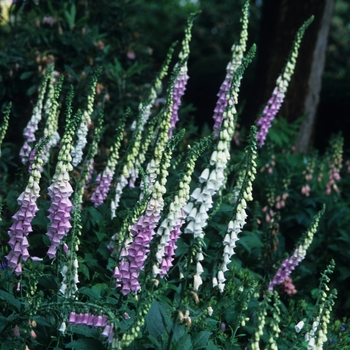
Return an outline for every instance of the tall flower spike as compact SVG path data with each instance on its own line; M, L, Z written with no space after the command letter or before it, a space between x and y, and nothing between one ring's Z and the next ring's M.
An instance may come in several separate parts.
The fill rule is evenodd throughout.
M260 128L257 134L258 145L261 147L264 145L267 134L272 122L279 110L283 102L289 83L294 72L295 67L299 49L302 38L306 29L310 24L313 20L314 17L312 15L301 27L298 31L296 35L290 55L284 68L281 74L278 78L276 82L276 86L270 99L264 109L261 116L257 122L257 124Z
M87 140L88 126L91 122L91 116L93 112L93 107L94 99L96 92L96 87L99 75L102 69L100 66L93 74L92 79L90 84L88 93L87 98L87 102L86 109L84 110L82 118L78 129L77 134L78 139L74 149L71 153L73 159L72 163L75 168L81 161L83 156L83 150L87 144Z
M233 216L229 223L223 242L224 249L223 254L223 261L220 267L218 274L222 271L223 273L228 270L227 265L231 262L231 258L234 253L234 249L236 246L236 242L239 238L238 235L242 230L246 222L247 213L246 215L247 201L253 201L252 192L252 184L255 178L256 170L256 164L255 159L257 158L256 133L256 127L252 125L249 137L249 145L246 147L244 156L241 164L239 167L238 179L235 188L233 189L234 205ZM220 292L223 292L225 284L219 282L218 285Z
M140 110L137 120L136 128L131 139L128 143L129 146L127 152L125 161L122 169L122 173L118 176L116 182L114 200L111 201L111 214L112 220L115 216L123 190L128 183L129 182L130 187L133 187L135 182L139 175L138 168L140 165L139 161L140 157L139 157L141 146L143 126L143 118L145 114L151 106L151 102L147 103L146 101L145 106Z
M194 19L198 13L195 13L190 15L187 22L187 26L185 30L185 36L182 43L182 50L180 51L179 58L183 63L180 69L180 71L176 78L174 86L173 96L173 100L172 113L170 123L171 121L171 127L169 131L169 139L171 136L176 124L179 119L178 115L178 111L181 103L181 98L185 92L188 79L187 70L188 72L187 65L188 57L190 52L189 45L191 38L191 31L193 24Z
M51 199L51 203L48 210L49 214L48 217L50 221L48 232L45 234L49 237L51 244L47 253L47 254L51 260L56 256L57 248L61 244L62 240L71 228L70 220L71 218L70 212L72 208L72 204L69 198L73 192L72 188L69 181L70 179L69 172L73 170L71 163L72 140L75 133L77 125L81 117L81 111L75 114L75 116L71 117L71 102L73 98L73 91L71 86L71 90L67 98L67 116L66 129L62 141L62 147L59 152L54 177L53 175L52 183L48 189L48 193Z
M115 141L111 148L109 157L105 168L103 172L97 176L96 181L98 184L94 192L91 197L91 201L94 203L95 207L101 205L106 198L108 194L111 185L118 161L119 157L119 150L121 146L124 134L124 130L125 124L126 119L130 113L129 108L124 114L121 119L116 129L116 134Z
M241 18L242 28L240 34L240 38L238 44L234 44L231 49L232 53L232 57L226 68L226 75L217 95L218 99L214 111L213 120L214 118L214 126L213 128L216 135L218 138L223 119L223 114L227 105L227 101L226 96L229 91L232 81L234 75L237 68L242 64L243 56L246 50L246 45L248 37L248 24L249 0L246 0L243 7L242 12ZM238 101L237 99L240 83L241 75L235 88L237 93L237 96L235 96L235 102L237 105Z
M160 90L162 86L162 79L167 75L169 66L171 61L175 46L176 46L177 42L174 42L170 47L167 54L166 58L158 74L154 80L150 88L148 96L145 100L147 102L141 102L139 105L139 110L142 114L141 119L141 129L142 131L149 118L151 114L151 107L155 104L157 96L158 90ZM137 119L132 124L130 129L135 130L137 126Z
M203 229L207 225L207 221L209 217L208 212L212 208L213 200L213 196L217 194L224 185L226 180L225 173L228 162L230 158L230 152L231 142L235 129L235 122L236 110L235 106L236 92L235 87L248 64L250 63L255 53L255 46L253 46L243 61L241 66L237 69L236 73L229 91L226 96L228 103L223 116L223 126L220 131L215 148L210 159L210 166L205 169L199 178L199 182L203 184L195 189L192 193L189 201L184 210L188 223L183 233L193 234L198 243L197 260L199 262L204 259L201 249L204 233Z
M175 146L184 135L184 130L169 141L168 146L164 152L162 160L159 166L159 177L153 187L150 199L149 199L145 213L137 221L130 230L130 239L125 242L126 246L120 255L122 259L120 266L115 268L114 276L117 280L117 287L122 286L121 294L126 295L131 292L136 292L142 288L138 280L140 272L143 269L149 250L150 243L155 233L155 229L159 221L161 212L163 209L164 203L163 196L166 191L165 185L167 180L168 173L167 169L169 168L173 149Z
M80 178L75 189L74 198L73 223L70 238L69 245L66 245L65 254L65 260L61 269L62 280L60 289L59 290L62 295L66 298L70 298L74 296L78 289L79 278L78 273L79 262L78 261L77 253L80 243L79 236L81 236L81 207L83 199L84 190L84 186L89 175L89 167L83 167ZM89 149L85 160L85 164L89 164L89 161L92 160L97 153L98 149L98 143L100 140L103 130L102 126L103 118L103 114L101 113L98 118L93 141Z
M277 271L274 277L270 282L268 288L269 292L273 292L274 286L282 284L284 281L301 261L305 258L307 250L312 242L313 237L317 230L319 221L324 212L325 208L324 206L323 209L315 216L313 221L309 228L303 236L301 240L297 245L294 251L292 256L283 261L280 267Z
M4 119L2 124L0 127L0 158L1 156L1 146L7 130L8 128L10 112L11 112L12 103L10 102L6 107L3 113L4 115Z
M189 198L191 177L193 173L196 161L213 140L213 136L209 136L196 143L193 148L190 149L184 162L185 166L179 181L179 187L176 193L170 202L169 211L166 218L161 223L155 234L160 237L160 240L157 248L156 257L157 261L153 267L153 276L155 277L159 274L161 278L164 278L167 274L172 265L172 262L174 258L177 240L181 234L181 227L185 221L184 208Z
M48 65L46 72L44 76L43 81L39 90L39 94L37 102L33 110L32 116L28 123L23 132L24 138L25 136L25 141L20 151L21 160L24 165L28 161L30 154L32 150L32 144L36 141L35 133L38 128L38 124L42 118L43 103L47 86L48 81L53 72L53 65Z
M167 98L166 103L159 115L160 119L158 129L158 134L156 140L154 152L153 157L149 163L148 163L146 171L147 175L146 179L147 185L151 191L156 180L159 169L159 165L161 161L164 150L169 139L168 136L171 125L170 123L171 119L173 102L173 98L174 86L175 82L180 70L184 63L183 59L174 69L168 89L166 94ZM141 199L143 196L143 190L141 193Z
M36 201L39 196L40 189L39 185L41 174L38 170L42 165L41 152L42 154L44 143L48 141L47 139L38 145L36 154L33 162L32 169L26 188L20 195L17 200L21 208L12 216L13 223L8 232L10 239L8 243L11 248L11 250L6 257L8 261L8 266L14 271L17 276L22 273L22 265L21 261L24 262L30 257L28 250L29 245L27 237L32 230L31 223L34 218L37 211L39 210L36 204Z

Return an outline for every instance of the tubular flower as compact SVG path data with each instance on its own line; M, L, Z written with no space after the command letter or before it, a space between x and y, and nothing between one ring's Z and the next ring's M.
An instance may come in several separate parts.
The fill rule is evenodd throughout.
M218 138L223 118L223 114L227 105L227 101L226 96L230 89L233 77L236 70L241 64L243 59L243 55L246 49L246 44L248 37L248 19L249 1L246 1L242 10L242 15L241 19L242 25L242 29L240 33L240 39L238 44L234 44L231 49L232 53L232 57L226 68L226 76L219 90L217 103L215 108L213 117L214 121L214 126L213 128L216 135ZM239 81L236 88L237 94L239 89Z
M181 102L181 98L184 94L186 87L188 79L187 70L188 72L187 65L187 59L190 52L189 47L189 43L191 39L191 29L193 25L193 22L195 15L192 15L188 20L187 26L185 30L185 36L182 43L182 49L179 55L180 60L184 60L183 65L182 65L174 83L172 113L170 121L171 125L168 136L171 138L173 129L175 129L175 126L179 118L178 115L178 110L180 106Z
M6 257L8 261L8 266L14 271L17 276L22 273L22 265L20 262L21 259L24 263L30 256L28 250L29 244L27 238L28 234L32 231L31 223L38 209L36 201L39 196L40 189L39 184L41 175L37 168L40 168L43 162L41 158L42 144L34 160L32 173L30 175L28 183L24 192L21 193L17 200L20 207L19 211L16 212L13 217L13 223L8 232L10 239L8 243L11 248L11 250ZM38 258L34 258L34 260L38 260Z
M163 196L166 191L165 186L168 173L167 169L170 165L172 151L179 139L183 137L184 131L172 139L169 143L163 155L163 160L160 164L159 174L159 178L154 185L145 212L133 226L130 230L130 238L126 240L125 245L120 254L122 260L119 267L115 267L114 276L117 280L117 287L122 286L121 293L124 295L129 294L131 291L136 292L141 288L138 279L140 272L143 268L148 252L150 251L149 246L152 239L155 234L155 229L159 221L161 212L163 208L164 204Z
M306 29L312 21L314 17L312 17L304 23L298 31L295 38L290 56L287 61L282 73L278 78L276 82L276 86L273 92L272 96L269 100L263 111L262 115L258 120L257 124L260 128L257 134L258 145L261 147L264 145L267 134L272 122L279 110L282 104L292 75L293 75L296 63L296 59L298 55L298 52L302 38Z
M331 138L330 143L330 148L328 152L329 153L327 157L328 167L329 168L328 173L329 178L326 187L326 191L325 191L327 195L331 194L332 190L337 193L341 192L340 191L336 183L341 179L340 175L340 171L342 167L343 153L343 148L344 140L342 136L336 135Z
M165 193L165 187L158 182L156 182L151 198L148 203L145 214L134 224L130 231L133 238L132 243L128 247L123 249L121 253L122 260L119 267L116 267L113 275L117 280L117 287L122 286L121 294L125 295L129 294L131 291L136 292L141 288L138 279L140 271L142 270L149 251L149 245L155 232L155 229L160 218L160 214L164 204L162 195Z
M53 66L49 65L46 72L41 86L39 90L39 94L37 102L33 110L32 116L28 123L23 132L23 136L25 137L25 141L19 153L21 158L22 163L24 164L28 161L32 148L30 144L36 141L35 133L38 129L38 125L42 117L42 111L45 94L48 81L53 72Z
M110 155L107 162L105 170L100 174L98 176L96 180L98 184L94 192L91 197L91 201L94 203L95 207L101 205L106 198L109 191L119 157L119 150L122 142L124 130L125 122L126 118L129 113L129 111L124 115L118 126L116 130L116 139L114 144L111 148Z
M181 234L181 228L185 220L184 209L189 198L191 175L194 170L195 163L200 154L207 148L213 137L207 137L196 144L190 150L184 163L185 164L185 168L179 182L179 188L170 205L167 217L163 220L158 229L156 234L161 237L158 246L156 256L157 262L153 267L153 274L155 278L159 274L161 278L165 277L172 266L172 262L174 258L177 240Z
M318 227L318 223L325 209L322 209L315 217L313 222L306 233L305 232L304 237L301 242L294 251L293 255L283 261L280 267L277 271L274 277L269 284L268 290L272 292L275 285L283 284L285 280L295 268L306 256L306 252L312 241L313 237L316 232Z
M72 158L70 154L72 150L72 140L76 129L76 125L81 115L80 113L76 114L72 119L70 116L71 114L70 105L68 105L67 122L66 130L62 140L62 148L61 148L58 156L58 160L52 182L48 189L48 193L51 199L51 204L48 210L50 223L48 231L46 234L49 238L51 243L47 253L50 259L53 259L56 255L57 248L61 244L62 240L71 228L70 220L71 218L70 212L73 206L69 198L73 192L73 190L69 182L70 179L69 172L73 170L71 163ZM72 100L72 92L70 98Z
M256 164L255 160L257 157L255 136L256 138L256 127L252 126L249 138L249 145L245 151L245 162L247 163L240 167L242 169L238 175L237 183L233 191L233 195L235 204L234 216L229 223L227 231L223 241L224 248L223 255L223 261L220 267L219 271L225 272L228 270L227 265L231 262L231 258L234 253L234 249L236 246L236 242L239 238L238 235L242 230L246 222L247 214L246 215L247 201L253 201L252 192L252 184L255 178L256 170ZM222 293L224 289L224 283L219 283L218 287Z

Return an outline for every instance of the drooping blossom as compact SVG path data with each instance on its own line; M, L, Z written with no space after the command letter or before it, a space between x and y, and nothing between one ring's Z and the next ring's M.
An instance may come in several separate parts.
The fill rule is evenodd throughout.
M40 156L41 152L38 153L34 160L33 169L30 175L25 191L21 193L17 200L21 208L12 216L13 223L8 232L10 239L8 243L11 248L11 250L6 257L9 268L13 270L17 276L22 274L22 262L25 262L30 256L28 249L29 245L27 237L32 231L31 223L35 216L37 211L39 210L36 204L36 201L39 196L40 189L39 184L41 175L37 168L40 168L42 164L42 160ZM33 259L38 260L38 258L34 258Z
M205 150L212 141L212 137L208 137L203 139L190 150L184 163L185 165L182 175L179 180L179 188L171 202L167 216L161 223L156 233L161 238L157 247L156 257L157 261L153 267L153 276L155 277L159 274L161 278L164 278L167 274L169 270L173 265L172 263L175 255L176 243L181 234L181 228L185 221L184 207L189 198L191 176L194 170L195 163L200 154ZM198 279L196 276L195 291L197 291L201 281L200 276L198 274Z

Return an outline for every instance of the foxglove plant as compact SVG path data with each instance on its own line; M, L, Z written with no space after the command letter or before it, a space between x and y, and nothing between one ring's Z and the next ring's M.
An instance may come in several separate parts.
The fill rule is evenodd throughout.
M218 286L220 292L223 292L225 285L224 283L225 279L221 277L228 269L227 265L231 262L231 258L234 253L234 249L236 246L236 242L239 238L238 235L242 230L246 222L247 213L246 215L247 201L253 201L252 192L252 184L255 178L256 170L256 164L255 159L257 158L256 143L255 139L256 135L256 127L252 126L250 135L249 136L249 144L245 151L245 156L239 171L236 185L233 191L234 208L233 213L233 217L230 221L223 242L224 247L223 256L223 261L218 271L217 279L214 278L214 286Z
M295 67L299 49L301 41L305 31L310 24L313 20L313 16L304 23L298 31L296 35L290 55L284 68L281 74L278 78L276 82L276 86L270 99L264 109L261 116L257 122L257 126L260 128L257 134L257 138L259 147L263 146L265 142L267 134L272 122L279 110L283 102L289 83L294 72Z
M183 132L181 132L170 142L159 164L159 177L156 181L152 189L151 195L145 212L133 226L130 230L130 239L126 241L126 245L120 255L122 259L119 266L115 268L113 276L117 279L116 287L122 287L121 292L124 295L129 294L131 291L137 293L141 286L138 280L140 272L143 268L147 257L147 253L150 251L149 246L152 239L155 233L155 229L160 219L160 215L164 205L163 195L165 194L166 190L165 186L168 174L168 169L170 165L171 155L174 147L183 136ZM155 158L162 156L160 153L155 153ZM165 127L163 133L168 132Z
M37 198L40 196L40 189L39 185L41 174L39 170L43 163L41 158L41 154L43 150L44 143L42 143L37 146L38 151L36 153L32 166L33 166L32 171L29 177L28 183L24 191L20 195L17 200L18 204L20 205L20 209L12 216L13 223L8 232L10 239L8 243L11 249L9 253L6 257L10 269L18 276L22 274L22 262L26 262L30 256L28 249L29 245L27 237L32 231L32 227L31 224L38 210L39 210L36 203ZM32 260L37 261L41 259L32 256Z
M69 181L70 179L69 172L73 170L71 163L72 158L70 154L73 148L72 143L73 137L76 131L76 126L81 117L81 112L78 112L75 116L71 117L71 103L73 96L72 90L67 99L67 123L65 132L62 141L62 146L59 152L54 177L53 175L52 183L48 189L48 193L51 199L48 218L49 218L50 222L48 230L46 234L49 238L51 244L48 250L47 254L51 260L56 256L57 249L60 245L62 240L71 228L70 220L71 218L70 212L72 208L72 204L69 198L73 192L72 186L71 186Z
M156 257L157 261L153 266L153 277L160 275L161 279L165 277L172 266L172 262L174 259L174 252L176 248L176 242L181 234L181 228L185 220L184 212L184 208L189 198L191 177L194 170L196 160L212 141L212 137L207 137L196 144L190 150L187 155L185 162L184 161L185 167L179 180L179 188L172 199L169 207L169 211L165 219L161 223L155 234L161 238L157 248Z
M41 86L39 89L39 94L37 102L33 110L32 116L28 123L23 132L23 136L25 137L25 141L20 151L20 154L23 165L29 160L30 154L32 150L32 145L36 140L35 132L38 130L38 124L42 118L43 112L42 113L44 99L47 87L48 82L53 73L54 66L49 65L46 70Z
M65 259L62 257L63 264L61 271L62 279L59 291L65 298L73 298L78 289L77 285L79 281L78 271L79 265L77 253L79 249L80 239L78 237L82 235L81 228L81 208L83 200L84 186L89 175L89 167L84 167L74 193L74 206L72 218L73 222L72 228L69 239L69 245L64 244ZM103 116L101 113L98 119L94 137L86 158L84 163L89 163L97 153L98 149L98 142L99 142L103 131L102 126Z
M246 50L246 45L248 37L248 22L249 2L250 1L246 0L243 7L241 20L242 26L240 33L240 38L238 44L234 44L231 49L232 53L232 57L226 68L226 75L217 95L218 99L214 111L213 120L214 118L214 125L213 130L218 138L220 131L223 119L223 114L227 105L227 94L228 94L232 84L232 80L236 71L238 67L242 64L243 56ZM235 83L234 89L236 90L235 103L236 105L238 102L238 95L240 83L242 76L241 74L239 78Z
M225 184L225 172L230 156L230 147L235 128L235 117L236 113L235 102L238 94L234 88L236 82L239 81L246 67L250 62L255 52L255 46L253 46L241 66L237 70L237 74L233 80L231 88L226 97L228 102L227 106L224 113L224 117L223 126L220 132L215 151L211 155L210 161L211 171L209 166L203 171L199 178L199 182L204 184L203 188L197 187L191 194L189 203L184 209L188 223L183 233L193 234L194 238L198 240L198 249L196 258L199 263L204 259L201 247L201 241L204 237L204 228L207 224L207 219L209 218L208 211L212 208L213 198ZM198 269L196 276L200 275L200 265L197 264ZM199 281L198 276L195 281Z
M269 292L273 292L274 286L282 284L285 280L300 262L305 258L307 250L312 242L313 237L317 230L319 221L324 212L324 207L315 217L312 223L307 231L303 236L302 240L297 245L296 249L294 250L293 255L283 261L280 267L273 278L270 282L268 288Z
M130 112L129 109L123 116L120 121L116 129L115 141L111 148L109 157L105 168L102 173L97 176L96 181L98 184L94 192L91 197L91 201L94 203L95 207L101 205L106 198L110 189L110 188L119 158L119 150L121 146L124 134L124 128L126 119Z

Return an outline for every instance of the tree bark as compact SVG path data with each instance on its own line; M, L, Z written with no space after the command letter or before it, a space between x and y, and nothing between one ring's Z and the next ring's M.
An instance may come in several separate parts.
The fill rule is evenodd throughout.
M308 150L313 131L316 118L317 109L319 102L322 81L322 77L324 69L327 45L327 41L334 4L334 0L327 0L325 6L320 28L318 34L315 48L313 54L313 58L308 83L308 92L305 101L303 114L306 114L306 118L302 124L295 145L296 151L305 153Z

